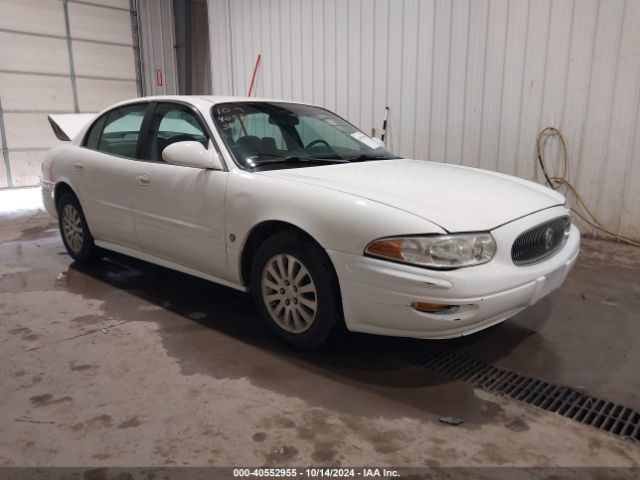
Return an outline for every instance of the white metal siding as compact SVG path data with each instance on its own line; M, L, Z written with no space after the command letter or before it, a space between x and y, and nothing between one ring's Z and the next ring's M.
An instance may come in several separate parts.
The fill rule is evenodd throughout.
M175 46L176 42L175 37L172 0L137 0L137 5L140 36L143 89L144 95L167 95L178 94L178 80L176 66Z
M605 223L619 233L640 239L640 0L216 0L209 0L209 9L213 94L246 95L257 53L263 54L255 95L311 102L326 106L349 119L368 133L381 127L385 104L390 106L389 146L398 155L482 167L541 181L535 158L535 137L540 128L553 124L564 132L570 152L570 179ZM557 165L559 148L550 144L547 154L549 165Z
M45 150L57 142L46 119L47 113L62 112L96 112L116 101L137 96L137 90L129 0L94 0L90 1L56 0L0 0L0 137L2 148L0 163L0 187L36 185L39 180L41 158Z

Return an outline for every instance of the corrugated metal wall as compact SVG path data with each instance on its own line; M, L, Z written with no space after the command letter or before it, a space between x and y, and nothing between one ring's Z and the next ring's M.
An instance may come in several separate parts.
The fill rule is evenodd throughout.
M0 188L35 185L39 182L41 158L45 150L57 142L45 117L49 113L95 112L118 100L137 96L137 88L129 0L0 0L0 139L2 143L2 157L0 161Z
M139 31L141 57L142 85L144 95L170 95L178 93L178 80L175 47L176 41L175 36L172 0L135 0L136 9L138 13Z
M542 181L536 168L535 141L538 130L550 124L563 130L570 153L570 179L605 223L619 233L640 239L640 0L209 0L213 94L246 95L256 55L262 53L262 64L255 94L322 104L347 118L367 132L381 127L385 104L390 106L389 146L402 156L476 166ZM548 163L558 165L557 145L548 145Z

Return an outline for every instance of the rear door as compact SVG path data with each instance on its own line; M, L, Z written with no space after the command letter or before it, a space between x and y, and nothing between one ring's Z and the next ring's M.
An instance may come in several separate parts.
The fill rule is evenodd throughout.
M73 168L83 176L83 206L89 226L94 238L127 247L137 249L139 245L134 226L132 208L134 190L136 186L137 160L141 129L144 116L150 104L146 102L120 107L103 114L91 127L85 140L83 160L74 162Z
M167 164L162 159L162 152L169 144L188 140L201 142L206 148L214 148L209 132L198 113L187 104L163 102L154 105L146 123L141 149L141 161L137 162L136 178L137 182L133 199L135 224L142 251L189 268L223 279L227 278L227 268L225 242L225 204L227 172Z

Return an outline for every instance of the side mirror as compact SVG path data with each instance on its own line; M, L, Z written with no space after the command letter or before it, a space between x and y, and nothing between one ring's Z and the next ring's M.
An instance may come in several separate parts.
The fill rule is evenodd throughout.
M371 138L378 146L379 147L385 147L385 145L384 141L377 137L371 137Z
M163 150L162 155L163 160L170 164L199 168L206 169L223 170L223 166L218 154L215 150L207 150L200 142L194 141L182 141L171 144Z

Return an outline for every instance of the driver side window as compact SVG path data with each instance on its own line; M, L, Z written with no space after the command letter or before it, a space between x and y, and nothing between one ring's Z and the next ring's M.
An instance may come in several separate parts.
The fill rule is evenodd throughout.
M162 162L162 151L171 144L183 141L195 141L199 142L206 148L208 148L209 138L198 117L185 107L175 104L158 104L151 120L145 153L146 160L157 162Z

